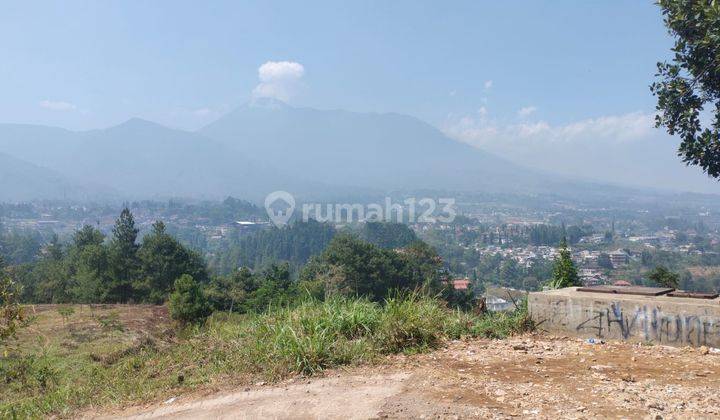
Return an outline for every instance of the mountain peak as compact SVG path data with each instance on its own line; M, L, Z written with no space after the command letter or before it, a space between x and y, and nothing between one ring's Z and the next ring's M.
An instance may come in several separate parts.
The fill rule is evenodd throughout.
M257 97L250 100L247 105L248 108L269 109L274 110L291 108L288 104L278 99L270 97Z
M154 122L137 117L133 117L122 123L116 126L110 128L139 128L154 127L158 127L161 125Z

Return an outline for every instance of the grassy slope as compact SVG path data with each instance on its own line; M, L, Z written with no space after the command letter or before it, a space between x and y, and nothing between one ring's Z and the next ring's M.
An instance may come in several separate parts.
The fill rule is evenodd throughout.
M362 300L337 299L326 302L308 301L293 308L277 308L260 315L217 314L209 319L205 326L189 328L175 335L162 307L145 306L106 306L102 307L74 306L74 313L62 315L58 307L41 307L30 326L25 329L0 362L0 417L9 417L14 412L19 416L69 415L82 408L111 406L154 399L213 384L240 384L259 379L274 380L298 373L311 374L328 367L371 362L384 354L422 351L436 347L445 339L466 336L501 337L526 330L529 326L525 312L479 316L448 310L433 299L411 296L390 299L383 306Z

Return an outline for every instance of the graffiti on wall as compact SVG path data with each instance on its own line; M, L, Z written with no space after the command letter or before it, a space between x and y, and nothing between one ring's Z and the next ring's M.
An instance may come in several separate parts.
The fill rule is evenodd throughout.
M637 306L631 310L623 309L619 303L614 302L605 308L591 310L586 318L576 326L576 332L591 332L599 338L620 336L624 339L632 338L660 343L688 345L694 346L707 345L717 345L720 340L720 331L717 327L718 321L716 317L679 314L665 314L659 307Z

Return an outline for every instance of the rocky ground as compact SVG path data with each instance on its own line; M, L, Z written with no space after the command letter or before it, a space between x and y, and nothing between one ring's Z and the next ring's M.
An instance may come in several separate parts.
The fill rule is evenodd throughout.
M678 348L614 343L591 344L575 338L528 335L505 340L456 341L437 351L421 355L391 357L383 365L328 371L322 377L298 378L282 383L269 385L259 383L247 388L231 390L210 395L192 395L168 400L155 406L131 408L110 417L159 418L467 418L471 417L490 418L530 417L541 418L704 418L720 416L720 355L713 349Z

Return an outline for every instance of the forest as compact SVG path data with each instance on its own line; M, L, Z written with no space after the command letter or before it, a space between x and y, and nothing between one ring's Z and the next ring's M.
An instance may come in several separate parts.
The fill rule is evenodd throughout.
M290 303L306 294L321 300L330 295L361 296L380 301L394 291L422 290L429 294L444 296L449 303L468 305L473 297L471 292L454 292L443 283L443 261L434 249L418 239L407 226L393 223L367 223L338 231L332 226L314 221L298 222L286 227L264 229L231 242L225 252L211 261L212 270L202 256L169 234L163 221L155 221L150 232L140 238L133 214L127 207L118 217L109 237L88 224L75 232L70 241L62 244L55 235L43 247L26 235L5 235L5 243L30 241L22 263L16 265L13 260L3 262L4 270L19 287L20 301L27 303L146 303L159 304L183 298L197 304L194 314L208 314L212 311L260 312L270 305ZM25 247L3 247L11 251Z

